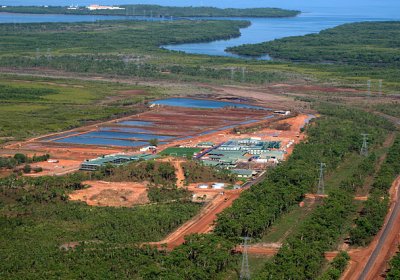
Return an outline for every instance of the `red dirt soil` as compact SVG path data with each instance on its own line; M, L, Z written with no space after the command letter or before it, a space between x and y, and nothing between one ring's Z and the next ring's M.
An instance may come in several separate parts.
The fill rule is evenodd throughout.
M282 245L281 243L271 243L267 244L261 243L257 243L259 244L254 244L248 245L247 251L249 255L254 255L273 256L277 254ZM242 245L238 245L234 250L234 252L239 253L243 253L244 249Z
M40 167L44 170L43 171L38 173L34 173L26 174L26 176L36 177L41 176L51 176L56 175L58 176L70 173L79 169L81 162L80 160L74 160L60 159L57 163L53 163L45 161L46 162L40 162L31 164L31 167L34 168Z
M149 200L147 196L147 183L123 182L88 181L86 181L81 183L90 186L89 188L75 191L69 195L70 200L82 201L92 206L101 206L124 207L130 207L137 205L149 203Z

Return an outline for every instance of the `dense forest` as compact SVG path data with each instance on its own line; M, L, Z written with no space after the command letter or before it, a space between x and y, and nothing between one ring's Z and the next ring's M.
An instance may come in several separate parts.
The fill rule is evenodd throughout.
M209 271L199 273L214 273L223 268L231 258L230 253L224 246L232 247L231 243L216 237L188 237L200 244L204 243L203 249L192 249L190 241L168 256L153 250L139 248L140 242L157 241L198 212L201 205L182 201L173 203L159 204L133 208L91 207L79 202L68 202L68 192L85 187L79 183L88 177L79 172L78 174L60 177L18 178L13 176L0 180L0 244L1 256L0 271L2 279L20 279L59 278L75 278L108 279L119 275L118 279L131 279L137 277L138 270L148 279L152 279L153 273L172 273L178 271L190 273L184 269L188 269L191 262L193 267L209 267ZM201 264L209 247L218 246L221 245L217 255L211 256L206 264ZM69 242L75 242L75 246L81 244L77 250L69 249ZM198 254L188 259L185 254L193 253L193 250L198 250ZM161 266L156 266L159 260ZM174 271L168 268L174 266Z
M84 7L80 7L77 9L68 9L68 7L54 6L45 7L35 6L12 6L0 8L0 11L5 12L44 14L67 14L90 15L109 15L153 17L159 18L168 17L270 17L274 18L285 17L293 17L299 15L300 11L280 9L281 8L254 8L240 9L230 8L224 9L212 7L195 7L191 6L187 7L177 7L153 5L120 5L118 6L124 9L116 10L94 10L92 11Z
M378 173L377 173L368 199L363 206L360 217L355 222L355 226L351 231L350 239L353 244L364 246L369 243L382 227L389 205L389 190L394 180L400 173L400 165L399 161L400 155L400 137L397 137L393 145L388 152L386 159Z
M400 253L396 253L398 254L390 261L390 268L388 273L387 274L386 279L389 280L395 280L400 279Z
M362 23L356 23L346 24L330 29L324 30L317 34L313 34L302 36L294 36L254 45L244 45L228 49L228 51L243 55L257 56L268 54L275 58L295 61L325 63L339 63L355 65L370 65L392 67L398 67L400 64L400 51L398 47L400 43L400 22L364 22Z

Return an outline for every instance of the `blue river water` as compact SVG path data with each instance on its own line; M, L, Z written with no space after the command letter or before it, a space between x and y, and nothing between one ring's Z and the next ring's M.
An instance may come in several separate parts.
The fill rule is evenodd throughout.
M93 3L110 5L115 4L152 4L182 6L214 6L223 8L230 7L242 8L255 7L276 7L300 10L302 14L296 17L290 18L243 18L251 21L252 26L241 30L241 37L228 40L223 40L206 43L200 43L163 46L167 49L189 53L226 56L236 56L225 52L226 48L243 44L258 43L284 37L302 35L319 32L324 29L347 23L365 21L375 21L400 20L400 0L337 0L333 1L313 0L250 0L242 1L220 0L141 0L137 1L131 0L99 0L95 1L85 0L76 1L64 0L1 0L0 5L61 5L66 6L71 4L85 6ZM0 13L0 22L34 22L55 21L60 22L91 21L109 19L124 19L127 17L82 16L66 15L24 15ZM143 19L138 16L133 19ZM263 59L270 59L267 55Z

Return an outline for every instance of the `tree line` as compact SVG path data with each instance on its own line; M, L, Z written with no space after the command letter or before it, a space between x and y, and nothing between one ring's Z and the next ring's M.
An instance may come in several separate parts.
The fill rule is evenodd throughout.
M0 168L3 168L12 169L19 165L23 164L27 164L39 162L46 161L50 158L50 154L40 155L34 155L30 157L24 154L18 153L11 157L0 157Z
M392 146L389 150L386 159L376 176L368 199L364 204L359 217L355 221L355 226L350 233L350 240L352 244L364 246L370 243L375 235L378 233L382 226L389 207L389 190L394 180L400 173L400 165L399 161L400 155L400 137L398 136Z
M269 17L273 18L286 17L293 17L301 13L300 11L275 8L249 8L243 9L227 8L225 9L213 7L195 7L191 6L185 7L163 6L157 5L146 5L140 4L138 5L118 5L123 9L117 10L90 10L84 7L79 7L76 9L68 9L68 7L56 6L42 7L44 6L17 6L3 7L0 10L4 12L43 14L66 14L89 15L108 15L131 16L140 16L161 18L164 17Z

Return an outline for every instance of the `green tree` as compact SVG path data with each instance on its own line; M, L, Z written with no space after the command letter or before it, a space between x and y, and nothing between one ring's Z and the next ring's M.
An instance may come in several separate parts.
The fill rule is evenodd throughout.
M27 161L27 156L23 154L19 153L18 153L14 155L14 159L18 162L18 164L26 163Z
M28 164L26 164L23 169L23 172L27 174L28 173L30 173L32 169L30 165Z
M158 146L159 142L157 138L154 138L149 140L149 144L152 146Z

